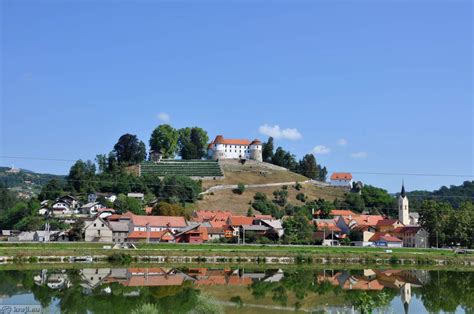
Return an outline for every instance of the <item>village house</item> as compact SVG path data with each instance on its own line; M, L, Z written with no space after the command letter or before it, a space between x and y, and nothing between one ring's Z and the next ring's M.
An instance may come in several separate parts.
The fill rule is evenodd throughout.
M136 243L137 242L157 243L162 242L175 242L175 238L174 234L171 230L167 229L163 230L157 231L132 231L128 236L128 241Z
M351 173L341 172L334 172L331 176L330 178L331 182L330 182L332 186L341 187L352 187L353 177Z
M176 242L196 244L200 244L209 241L208 230L206 227L200 224L195 224L197 225L192 225L182 230L174 235L176 240Z
M93 220L85 222L84 233L84 240L87 242L107 242L109 243L113 242L113 233L107 221L106 221L101 218L96 218Z
M156 216L136 215L130 212L127 212L121 216L119 221L128 222L129 224L129 231L156 232L167 230L169 230L173 233L180 231L188 226L184 217L172 216Z
M102 193L98 192L96 193L92 193L88 195L88 203L91 203L99 201L101 199L105 200L105 201L113 203L117 198L117 196L115 194L111 193Z
M422 248L428 248L428 232L420 226L405 226L401 227L397 227L392 233L403 241L403 247Z
M394 231L397 228L405 226L397 219L383 219L378 221L377 222L375 226L378 232L390 233Z
M80 213L88 215L93 215L97 214L98 210L105 207L106 206L104 206L98 202L90 202L80 207Z
M368 240L373 243L374 246L380 247L395 248L399 248L403 246L403 241L400 239L394 236L387 233L379 232L377 232Z
M262 162L262 142L257 139L251 141L244 139L224 139L223 135L218 135L208 146L208 158L213 160L228 159L248 159L257 161Z

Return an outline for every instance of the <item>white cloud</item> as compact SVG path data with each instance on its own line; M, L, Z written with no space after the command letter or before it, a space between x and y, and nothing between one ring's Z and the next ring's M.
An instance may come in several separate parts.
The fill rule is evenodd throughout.
M160 121L165 122L169 122L170 120L170 115L166 113L162 112L158 114L157 117Z
M261 134L273 137L273 138L277 139L298 140L302 138L302 136L300 132L295 128L291 128L281 129L279 125L269 126L271 125L265 124L261 126L260 125L259 131Z
M353 158L366 158L368 157L368 153L363 151L359 152L355 152L350 154L350 157Z
M323 145L318 145L313 148L313 154L317 155L321 155L330 153L331 149L330 148Z
M343 138L340 138L337 142L338 145L341 146L346 146L348 143L347 139Z

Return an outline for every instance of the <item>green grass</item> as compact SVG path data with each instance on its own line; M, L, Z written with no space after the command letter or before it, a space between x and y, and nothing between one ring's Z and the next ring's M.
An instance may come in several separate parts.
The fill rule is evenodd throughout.
M238 256L295 256L299 254L308 254L317 257L339 257L343 258L358 257L364 257L388 259L393 255L400 259L433 258L464 260L474 261L474 255L457 255L451 250L422 249L408 248L393 248L391 253L386 253L384 249L379 248L337 247L303 246L275 246L253 245L207 244L196 245L186 244L173 244L169 243L155 244L150 244L142 243L137 245L137 250L128 250L127 252L134 256L172 255L209 256L220 254ZM104 249L103 246L110 244L97 243L73 242L73 243L0 243L0 256L15 256L20 255L27 256L34 255L39 256L96 255L111 255L115 250Z

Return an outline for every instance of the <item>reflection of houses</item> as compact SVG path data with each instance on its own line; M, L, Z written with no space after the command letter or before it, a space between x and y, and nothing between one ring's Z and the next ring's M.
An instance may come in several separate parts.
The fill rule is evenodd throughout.
M345 290L379 291L383 289L395 289L400 291L400 296L406 313L408 313L408 307L411 301L412 287L422 287L423 278L418 278L419 273L415 272L402 270L370 270L364 270L363 274L352 274L346 271L337 272L331 271L326 271L320 272L317 276L318 282L328 282L333 285L338 286ZM422 277L424 277L425 273L422 273Z
M93 268L89 269L82 269L80 272L81 277L82 281L81 286L85 288L86 289L92 290L101 285L106 278L110 275L111 271L109 268L98 268L94 269Z
M102 284L118 283L124 286L130 287L151 286L179 286L188 281L193 282L196 286L225 285L248 286L257 281L276 282L280 281L284 276L283 270L277 270L262 272L246 272L242 270L218 269L194 268L182 271L176 269L162 268L129 268L127 269L106 269L102 270L92 269L85 269L81 271L81 274L83 282L82 286L91 290Z
M39 286L43 286L45 285L51 289L58 290L68 288L72 286L70 282L69 278L65 270L56 273L48 273L48 270L44 269L41 273L33 277L35 284Z

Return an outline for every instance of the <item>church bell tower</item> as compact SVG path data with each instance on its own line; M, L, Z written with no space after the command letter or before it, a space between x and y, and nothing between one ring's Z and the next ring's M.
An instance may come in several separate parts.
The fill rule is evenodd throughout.
M399 221L405 225L409 225L410 224L409 211L409 203L405 190L404 183L402 183L402 187L400 195L398 199L398 217Z

